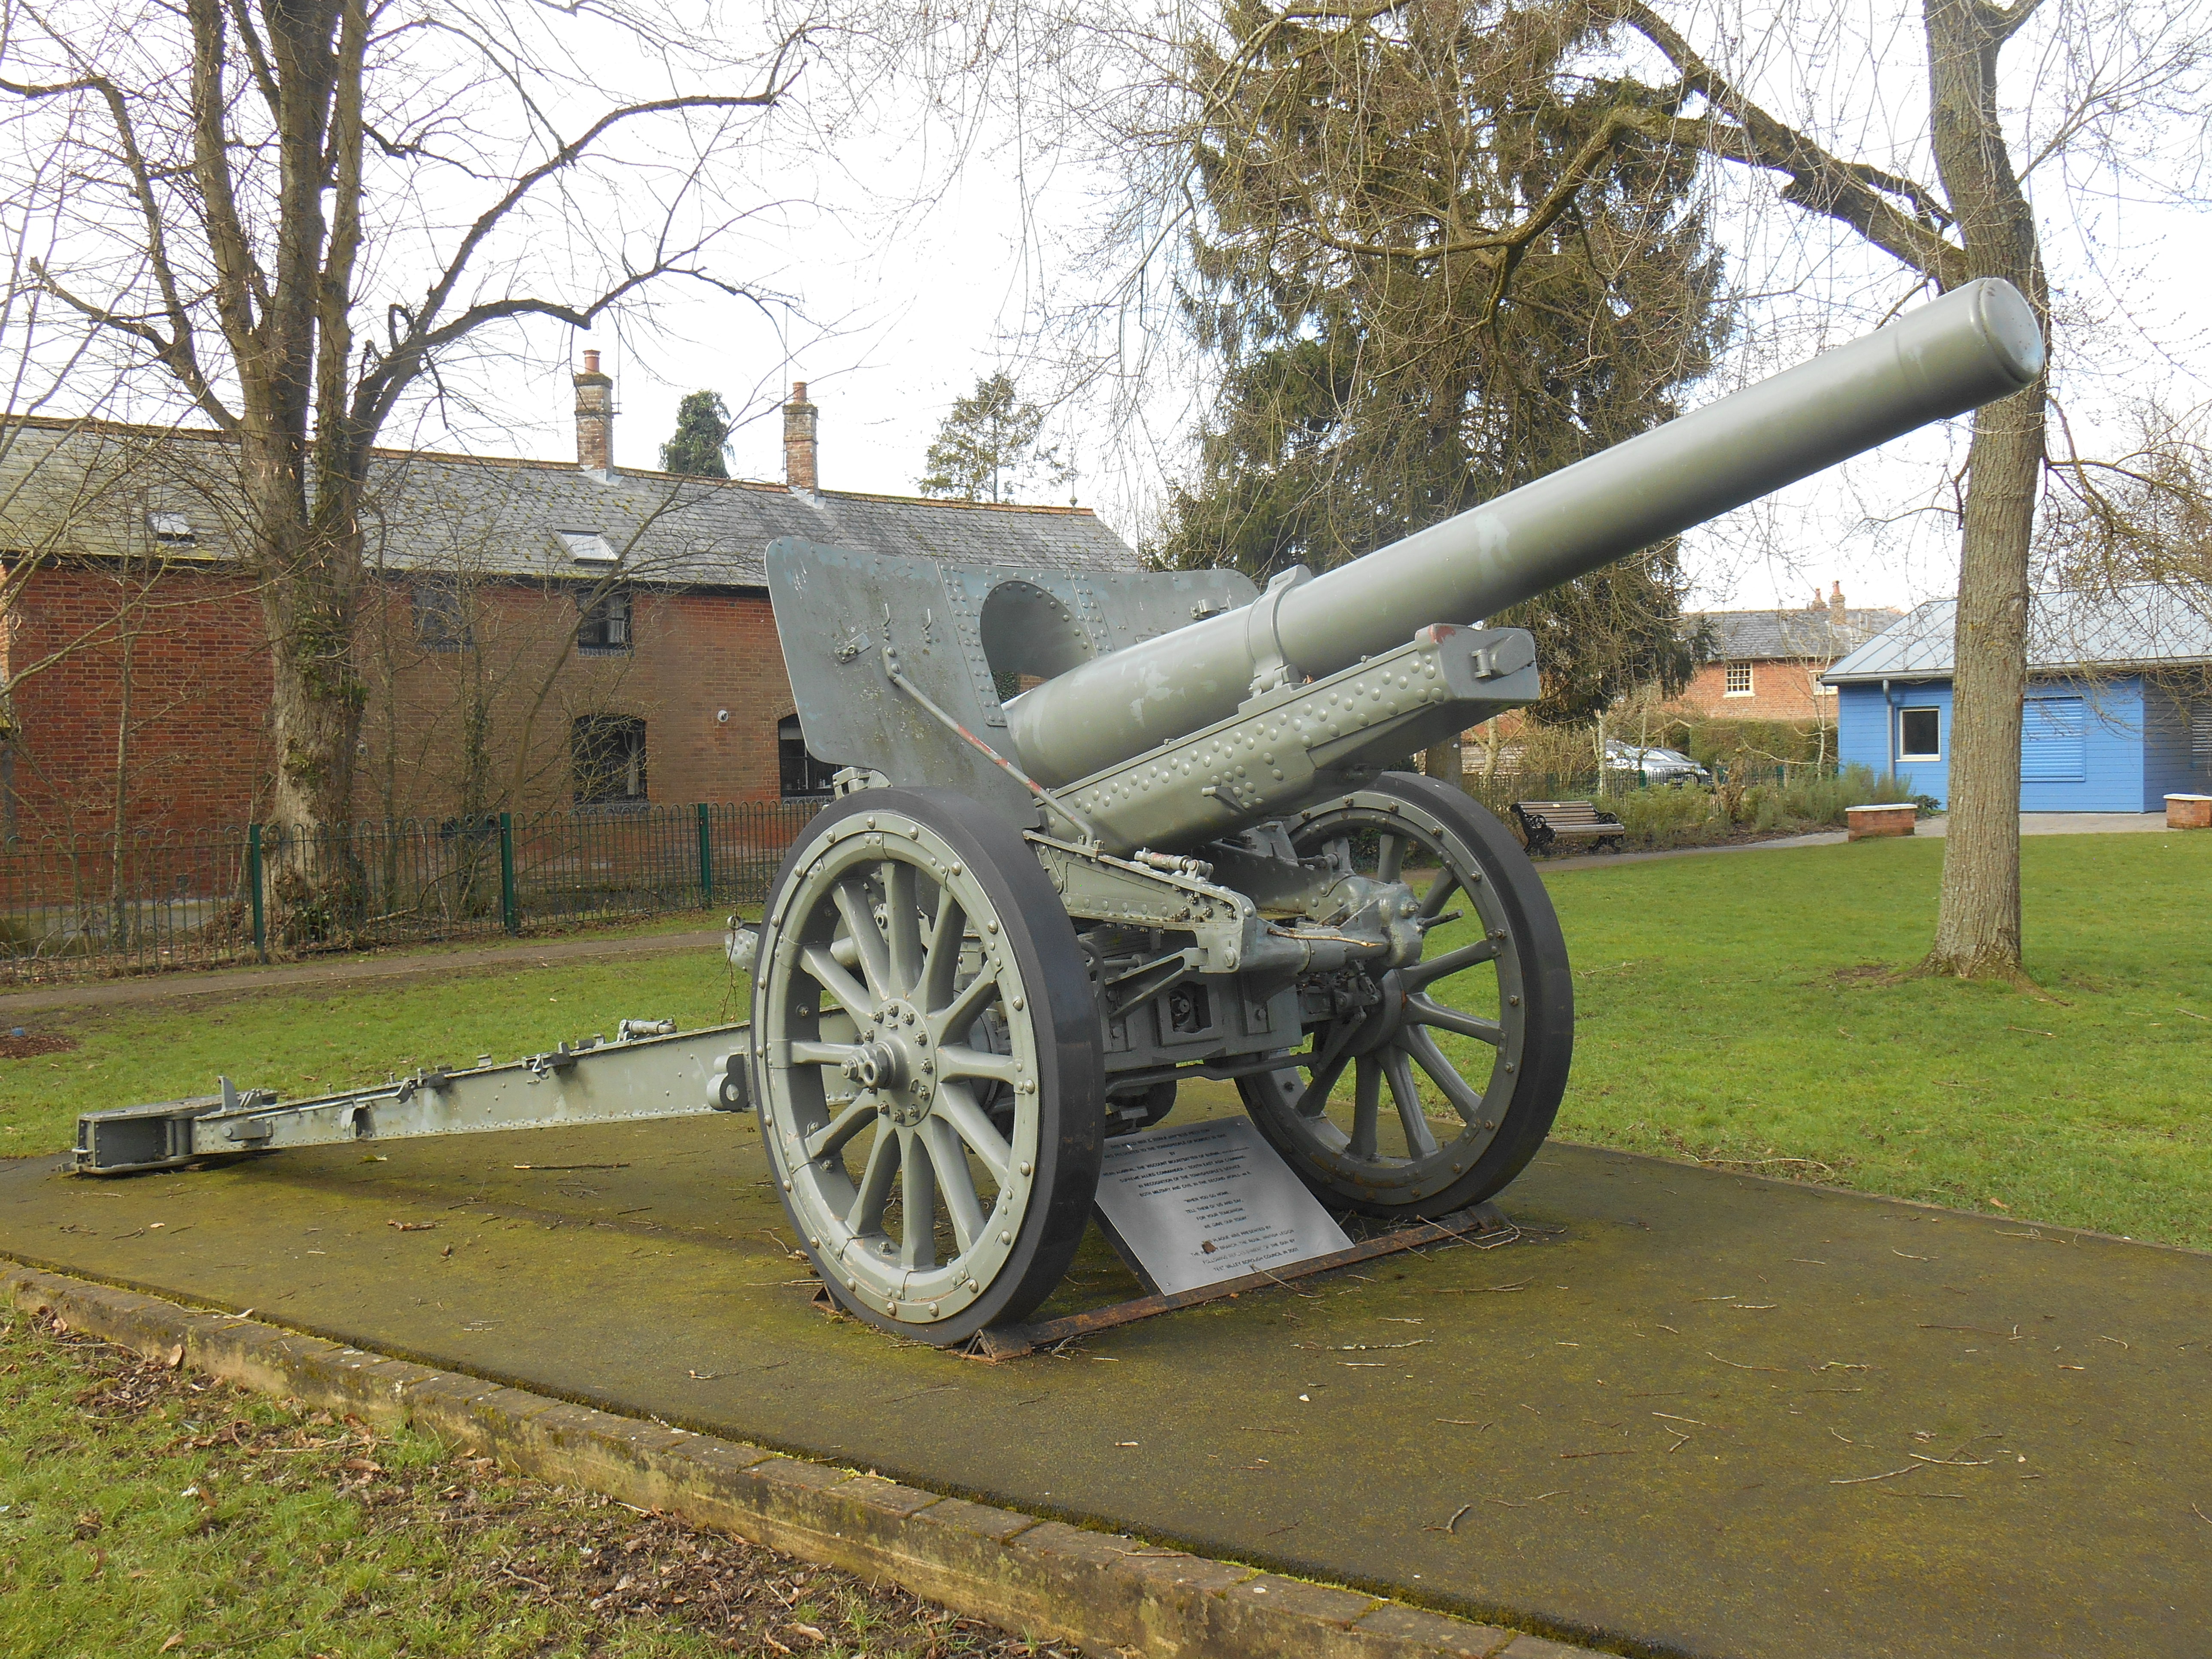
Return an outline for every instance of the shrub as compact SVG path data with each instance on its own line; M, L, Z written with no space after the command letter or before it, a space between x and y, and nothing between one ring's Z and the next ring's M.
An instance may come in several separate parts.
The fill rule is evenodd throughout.
M1725 832L1728 823L1717 814L1714 793L1702 787L1686 786L1639 788L1607 798L1602 805L1619 817L1627 832L1625 845L1638 849L1689 846L1712 840Z

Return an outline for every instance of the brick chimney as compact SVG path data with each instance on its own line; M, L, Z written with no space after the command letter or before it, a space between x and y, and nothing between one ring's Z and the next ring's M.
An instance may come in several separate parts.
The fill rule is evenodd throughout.
M612 431L614 417L611 378L599 370L600 351L588 349L584 352L585 368L572 377L575 392L574 412L578 466L583 470L605 472L612 471Z
M806 382L795 381L791 398L783 409L786 483L788 487L811 494L818 489L817 430L817 410L807 398Z
M1844 628L1847 622L1847 610L1839 581L1833 581L1832 585L1832 591L1826 602L1832 625L1838 629Z

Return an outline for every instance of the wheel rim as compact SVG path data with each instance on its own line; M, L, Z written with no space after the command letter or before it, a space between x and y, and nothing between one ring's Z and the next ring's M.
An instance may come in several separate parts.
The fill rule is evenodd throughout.
M775 942L756 1010L764 1058L763 1127L788 1210L837 1291L871 1313L918 1326L952 1320L970 1309L1008 1269L1034 1194L1041 1123L1037 1034L1024 978L996 907L977 875L941 836L909 818L882 811L833 826L781 885L767 921Z
M1342 975L1331 994L1340 1012L1317 1027L1297 1067L1270 1073L1247 1094L1264 1127L1312 1182L1354 1204L1393 1211L1450 1194L1455 1201L1471 1201L1479 1169L1515 1128L1510 1120L1531 1058L1531 939L1510 906L1493 862L1473 837L1407 797L1380 789L1357 793L1310 812L1290 826L1294 847L1306 858L1333 850L1361 874L1385 880L1412 879L1421 919L1431 924L1419 962L1379 975ZM1491 1191L1517 1172L1517 1164L1488 1185Z

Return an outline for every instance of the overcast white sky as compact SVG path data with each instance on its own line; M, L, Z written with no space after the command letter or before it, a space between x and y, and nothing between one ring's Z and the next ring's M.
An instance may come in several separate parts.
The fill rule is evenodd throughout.
M896 136L851 140L759 181L763 198L793 203L752 224L756 280L796 303L761 307L702 289L665 294L650 329L604 325L589 337L538 337L533 367L514 366L485 389L492 417L421 430L415 441L550 458L570 453L568 370L586 345L599 348L617 383L617 463L652 467L684 393L712 387L740 417L732 459L740 476L781 477L780 401L792 379L805 379L821 412L821 480L829 488L911 493L928 442L953 399L1002 362L1024 377L1016 344L1035 324L1040 294L1079 289L1091 274L1074 258L1093 193L1112 185L1070 160L1042 172L999 131L924 210L891 210L947 168L925 141ZM2060 338L2058 392L2085 451L2111 442L2125 399L2155 391L2183 408L2212 398L2212 222L2152 198L2191 189L2206 142L2201 110L2151 145L2136 137L2137 177L2052 164L2032 179L2061 306L2092 320ZM1853 603L1905 605L1952 591L1956 532L1929 508L1963 455L1964 424L1954 422L1796 488L1695 535L1689 550L1700 605L1804 604L1814 584L1840 580ZM1786 208L1761 211L1774 185L1740 173L1717 184L1720 237L1742 290L1801 290L1752 307L1762 352L1732 366L1721 382L1784 366L1830 340L1858 333L1912 291L1895 264ZM1923 86L1917 27L1883 25L1917 12L1911 0L1819 13L1858 20L1806 58L1779 58L1760 94L1780 112L1846 111L1839 148L1922 174ZM1134 541L1178 458L1170 448L1115 444L1097 410L1069 410L1062 437L1082 476L1053 499L1077 496ZM1161 382L1145 388L1155 433L1186 434L1196 387ZM2048 42L2015 45L2022 74L2057 75ZM2090 0L2050 0L2053 29ZM1740 41L1744 10L1725 9ZM1854 26L1877 48L1849 45Z

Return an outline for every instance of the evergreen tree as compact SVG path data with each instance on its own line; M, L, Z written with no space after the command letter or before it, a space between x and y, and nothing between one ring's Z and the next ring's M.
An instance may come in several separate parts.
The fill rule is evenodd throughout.
M1721 265L1692 194L1694 167L1610 117L1623 88L1564 75L1563 65L1595 43L1586 9L1488 1L1333 14L1286 11L1257 0L1224 0L1235 64L1204 52L1189 66L1196 85L1221 88L1186 135L1204 211L1185 305L1224 371L1194 478L1173 497L1159 554L1176 566L1233 563L1260 580L1293 563L1331 568L1671 418L1680 391L1705 374L1726 333L1717 304ZM1493 618L1536 633L1546 690L1540 719L1584 719L1636 684L1679 690L1692 666L1677 632L1685 580L1668 543ZM1564 211L1522 242L1504 246L1492 228L1528 222L1571 175L1583 181Z
M972 395L957 399L924 458L930 472L917 485L924 495L968 500L1011 501L1015 491L1032 477L1054 487L1076 477L1073 469L1060 463L1056 448L1038 448L1036 441L1046 412L1036 404L1021 402L1012 378L1002 370L980 379Z
M718 392L702 390L686 395L679 404L675 433L660 448L661 470L671 473L718 478L729 477L726 459L730 422L727 409Z

